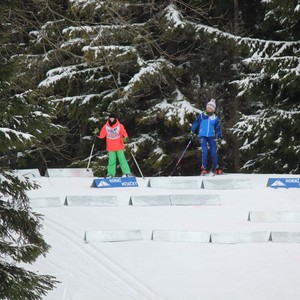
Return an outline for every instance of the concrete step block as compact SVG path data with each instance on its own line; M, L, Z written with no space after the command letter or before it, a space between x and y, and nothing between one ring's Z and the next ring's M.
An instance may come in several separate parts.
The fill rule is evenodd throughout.
M78 168L49 168L51 169L47 169L45 173L45 177L94 177L92 169Z
M84 237L84 241L87 242L115 242L132 241L143 240L142 230L105 230L103 231L85 231Z
M64 205L73 206L85 206L104 207L114 207L118 206L117 196L111 195L67 195L65 199Z
M39 197L35 198L29 198L31 208L40 208L53 207L57 207L62 206L62 204L59 197Z
M220 196L221 195L215 194L203 194L191 195L185 194L187 195L181 194L183 195L170 195L172 205L182 206L195 205L221 205Z
M139 196L131 196L130 198L129 205L140 206L167 206L171 205L170 195L141 195Z
M188 231L180 231L160 230L153 230L152 235L152 240L156 241L169 242L184 242L205 243L209 243L210 241L210 233L206 232Z
M276 211L272 212L258 211L251 211L253 212L249 212L248 219L249 221L254 222L300 222L300 212L298 211Z
M193 177L152 177L154 178L150 178L148 182L148 186L152 188L173 189L198 189L200 188L200 184L198 179Z
M268 242L270 239L270 232L266 231L259 231L255 232L235 232L225 233L227 232L221 233L212 233L211 236L211 242L214 243L230 244L243 243L251 243Z
M239 179L220 179L215 178L213 179L204 179L203 178L201 187L204 189L215 190L220 190L239 189L250 189L252 188L252 184L250 179L243 178Z
M16 173L22 175L26 177L33 178L40 178L41 176L41 175L38 169L17 169L19 170L14 170Z
M271 234L271 238L272 242L279 243L300 243L300 232L288 232L272 231Z

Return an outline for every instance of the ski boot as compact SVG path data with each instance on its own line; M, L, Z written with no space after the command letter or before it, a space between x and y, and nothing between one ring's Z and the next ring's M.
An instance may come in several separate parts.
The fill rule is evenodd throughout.
M223 173L222 169L218 168L214 171L215 176L216 175L222 175Z
M205 176L209 174L208 173L206 169L206 167L205 169L202 165L201 170L201 176Z

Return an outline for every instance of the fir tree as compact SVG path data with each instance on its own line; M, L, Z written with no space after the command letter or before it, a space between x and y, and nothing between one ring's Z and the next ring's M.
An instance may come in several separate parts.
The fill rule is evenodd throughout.
M110 111L116 112L125 124L131 137L129 147L134 150L146 175L167 174L187 142L187 135L192 121L210 98L218 98L218 113L221 119L227 146L220 149L220 156L227 171L271 171L284 172L297 172L293 166L298 157L297 105L298 91L298 44L297 33L299 8L294 1L287 3L283 1L251 1L237 0L229 2L219 1L146 1L129 0L125 2L113 1L91 1L85 2L73 0L68 3L51 0L47 2L33 27L27 31L28 40L24 48L27 53L23 57L30 69L24 75L32 74L30 87L45 100L55 104L58 112L58 124L67 126L69 130L65 137L64 148L70 159L65 158L61 161L50 159L52 165L86 166L91 145L89 140L95 127L100 127ZM178 170L182 174L193 174L199 172L199 151L196 141L185 155L190 158L185 160ZM105 151L96 151L92 166L98 175L105 175ZM278 139L285 129L284 125L272 121L277 110L282 113L292 135L291 139ZM104 144L97 141L96 149L104 149ZM262 115L268 122L268 126L260 122ZM255 128L256 132L248 129Z
M12 59L11 37L9 31L11 23L7 22L6 13L12 3L8 1L7 6L1 6L0 12L2 16L0 38L1 42L0 55L0 135L1 142L0 151L0 251L0 299L39 299L55 286L55 278L47 275L38 275L25 269L19 265L32 263L41 255L45 255L49 249L40 232L41 226L41 216L31 210L26 192L31 189L38 188L37 184L25 176L19 175L11 169L16 167L17 154L21 155L26 150L33 146L41 135L44 128L51 126L50 116L45 114L34 105L33 99L29 100L25 94L15 94L16 87L13 83L18 70L17 62Z
M47 292L53 288L56 282L54 277L46 275L38 275L33 272L27 270L23 267L17 265L21 263L25 264L32 263L41 255L45 255L48 251L49 247L45 242L40 232L41 226L41 216L31 211L26 191L33 188L37 188L37 185L29 179L11 172L1 170L0 177L1 177L0 188L0 207L1 211L0 224L0 278L1 282L0 291L0 299L42 299L42 296L47 294Z
M205 7L197 8L181 1L176 2L177 6L166 1L158 3L131 1L125 6L116 1L101 3L92 2L84 3L72 1L68 21L69 25L58 34L55 48L45 54L41 52L39 64L54 51L57 57L64 57L63 61L58 61L48 73L46 79L38 85L46 95L55 95L59 111L63 112L61 119L72 131L68 139L72 145L76 144L76 156L80 158L84 153L79 153L80 145L86 143L84 138L78 145L79 138L91 134L93 128L98 127L103 123L109 111L115 111L122 119L132 137L130 146L133 148L142 164L146 174L166 174L187 140L187 134L190 129L190 124L199 110L193 103L198 107L203 107L208 99L219 94L217 85L213 82L219 75L219 64L223 65L224 71L230 65L224 51L206 61L200 59L201 55L213 54L207 50L213 46L209 40L199 38L195 24L190 22L194 18L199 19ZM57 22L48 22L49 26L43 26L43 40L37 35L30 45L36 49L42 49L40 43L45 39L49 39L58 28ZM101 159L92 163L95 170L105 172L105 162ZM217 80L223 84L224 77ZM193 161L190 166L196 166ZM187 166L190 172L195 172ZM178 152L173 150L178 148Z
M248 172L300 173L300 146L299 141L300 137L299 122L300 113L299 109L300 83L299 68L300 64L299 55L300 44L298 35L299 17L300 11L296 1L287 2L281 1L266 1L263 12L265 16L262 22L260 34L269 39L252 39L241 41L249 48L248 57L243 60L245 68L242 80L235 82L239 90L238 97L241 107L242 116L233 129L241 142L242 170ZM275 41L279 38L284 40Z

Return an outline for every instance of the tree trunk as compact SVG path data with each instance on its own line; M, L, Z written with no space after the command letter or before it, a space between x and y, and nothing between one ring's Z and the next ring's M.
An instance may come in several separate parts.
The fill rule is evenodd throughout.
M235 137L233 147L233 161L234 171L237 172L238 172L240 167L239 162L239 143L237 139ZM236 36L239 35L239 5L238 0L234 0L234 33ZM233 111L232 120L233 126L238 120L238 101L236 97L234 97L233 102Z

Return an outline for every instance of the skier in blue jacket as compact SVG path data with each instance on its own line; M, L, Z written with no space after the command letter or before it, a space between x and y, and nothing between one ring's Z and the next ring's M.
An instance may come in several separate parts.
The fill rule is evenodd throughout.
M208 145L210 150L212 159L212 171L216 174L222 174L222 171L219 166L218 161L217 147L216 140L216 135L220 139L222 139L222 133L219 118L215 115L216 103L216 99L212 99L207 103L205 112L202 112L192 124L192 132L198 135L199 137L202 150L202 159L201 174L206 176L207 172L207 165L208 149Z

